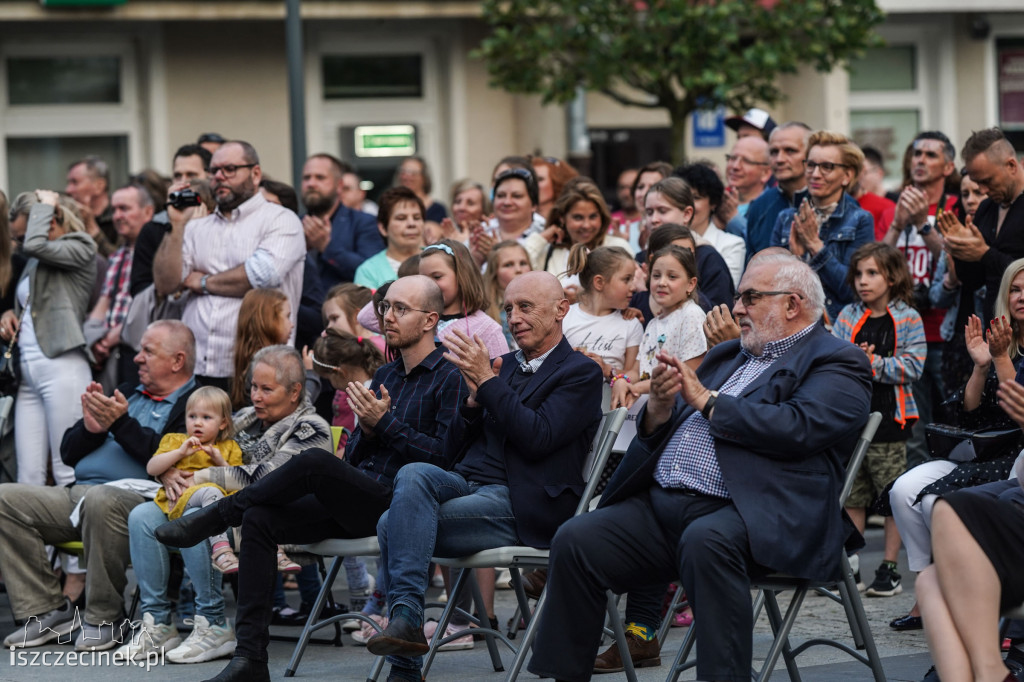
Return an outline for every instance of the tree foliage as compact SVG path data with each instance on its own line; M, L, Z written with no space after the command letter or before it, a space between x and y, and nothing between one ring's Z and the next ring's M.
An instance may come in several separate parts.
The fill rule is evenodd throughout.
M602 92L625 105L667 109L673 123L673 149L678 161L682 154L686 116L700 106L742 111L759 103L773 105L783 97L776 80L780 74L794 73L804 63L826 73L879 41L873 29L884 17L872 0L565 0L482 0L483 15L492 30L477 53L486 60L493 84L513 93L540 94L545 103L564 103L572 99L578 86Z

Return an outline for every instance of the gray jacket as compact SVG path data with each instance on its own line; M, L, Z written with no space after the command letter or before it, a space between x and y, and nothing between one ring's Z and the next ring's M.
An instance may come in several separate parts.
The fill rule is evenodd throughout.
M53 206L40 203L33 206L30 213L23 248L24 255L30 259L20 278L30 277L30 307L33 324L40 348L47 357L54 358L68 351L86 345L82 329L96 275L96 244L86 232L70 232L52 241L47 238L53 214ZM20 317L23 309L16 297L15 314Z

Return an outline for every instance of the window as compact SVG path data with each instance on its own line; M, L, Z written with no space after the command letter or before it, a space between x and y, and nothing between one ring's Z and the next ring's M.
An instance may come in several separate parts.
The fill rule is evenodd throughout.
M20 192L44 188L63 191L68 167L71 163L88 155L97 155L109 164L112 190L129 174L128 136L102 136L84 137L67 136L63 137L47 137L7 138L6 154L10 177L10 197L16 196Z
M999 119L999 124L1011 142L1019 150L1024 143L1024 40L1019 39L999 39L996 46L997 50Z
M131 37L114 33L85 40L56 39L40 28L39 32L7 37L0 46L0 183L10 194L42 188L63 190L69 163L88 155L98 155L110 166L112 187L117 187L127 179L130 170L144 167L142 137L141 94L138 86L136 65L147 48Z
M322 59L323 89L324 99L407 98L421 98L423 94L423 84L421 56L417 55L325 55Z
M851 62L850 69L850 92L916 90L917 75L916 70L916 50L914 45L897 46L868 49L862 58Z
M8 98L10 105L95 104L115 104L121 102L121 69L119 56L93 56L89 57L12 57L7 60Z

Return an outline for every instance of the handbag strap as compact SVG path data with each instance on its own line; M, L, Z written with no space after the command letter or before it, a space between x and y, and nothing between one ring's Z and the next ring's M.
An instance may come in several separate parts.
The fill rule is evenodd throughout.
M31 302L31 292L28 293L25 305L18 319L18 324L4 352L5 357L10 358L14 347L17 342L21 327L22 322Z

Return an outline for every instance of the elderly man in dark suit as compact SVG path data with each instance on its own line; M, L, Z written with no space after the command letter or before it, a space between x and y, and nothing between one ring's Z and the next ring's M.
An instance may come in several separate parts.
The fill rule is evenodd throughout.
M422 462L407 465L398 472L391 508L377 523L382 556L378 583L388 596L390 619L386 629L368 641L367 648L376 655L391 654L390 680L420 680L420 657L429 649L422 631L424 595L428 585L428 566L431 556L458 557L497 546L523 544L546 548L559 525L573 514L583 489L582 467L601 417L602 377L598 365L572 349L562 334L561 323L569 308L560 284L550 273L537 272L520 275L507 286L504 303L509 327L521 350L496 359L492 368L485 344L458 331L446 339L447 358L459 368L470 390L458 424L449 433L452 458L456 461L451 472Z
M562 525L552 544L548 610L541 621L530 671L561 680L589 680L602 629L606 589L623 592L635 587L680 578L693 607L698 647L697 677L701 680L749 680L752 652L749 576L769 569L801 577L832 580L840 577L840 550L853 529L837 504L845 462L869 411L871 374L864 352L853 345L833 338L819 325L825 299L819 279L808 266L790 256L772 254L754 259L743 276L734 313L741 329L741 339L715 345L696 374L676 358L662 354L653 373L650 400L638 420L638 434L605 491L600 509Z

